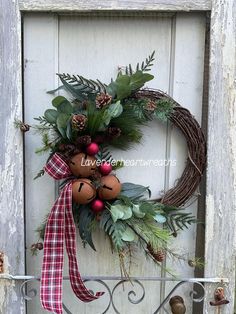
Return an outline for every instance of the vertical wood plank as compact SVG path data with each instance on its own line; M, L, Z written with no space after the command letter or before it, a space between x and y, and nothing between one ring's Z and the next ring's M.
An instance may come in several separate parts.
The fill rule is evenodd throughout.
M211 27L210 73L209 92L208 142L207 194L206 236L205 253L206 260L205 275L207 277L222 276L229 277L230 282L226 290L226 296L231 301L229 305L222 306L221 313L233 314L234 308L235 272L235 257L236 235L235 231L236 219L235 213L236 207L236 108L236 18L236 2L231 0L216 0L212 2ZM207 289L204 313L215 313L215 309L209 306L209 302L213 297L213 291L215 287L208 285Z
M0 0L0 93L1 97L0 136L1 147L0 154L0 177L1 187L0 192L1 206L0 210L1 214L0 225L0 251L4 251L4 272L14 274L24 274L25 259L24 256L24 213L23 190L23 138L21 132L14 127L14 119L22 119L21 58L21 18L18 6L18 1L8 1ZM0 280L0 313L6 314L25 313L24 303L18 292L19 290L19 283Z
M205 33L205 13L193 13L191 14L181 13L176 14L173 54L173 68L170 86L170 95L183 106L189 109L191 113L195 116L199 123L201 123L203 83L204 55ZM175 185L176 180L180 177L184 169L187 156L187 147L184 139L180 131L172 128L170 132L169 139L170 150L169 155L170 160L176 160L176 166L169 168L168 184L170 187ZM174 240L172 245L173 249L181 255L188 253L184 258L195 258L195 252L196 225L192 225L190 228L179 233L178 237ZM186 262L180 262L169 258L167 265L170 268L176 270L177 275L181 277L194 277L194 269L190 267ZM178 293L184 298L187 309L187 313L192 313L192 301L189 297L190 286L185 285ZM197 191L191 202L195 199L194 203L186 208L186 212L189 212L196 216L197 212ZM174 283L166 283L166 294L173 288Z
M35 117L42 116L45 110L51 106L51 100L53 96L45 93L58 85L56 73L58 72L58 19L57 15L51 14L28 14L24 16L24 94L25 120L31 125L36 123ZM32 131L26 134L25 143L25 183L26 227L26 245L27 249L26 254L26 268L27 274L41 276L42 256L42 251L39 252L37 256L32 256L30 249L31 245L39 240L35 231L45 218L49 212L55 198L55 189L54 180L47 175L35 180L34 179L39 170L43 168L48 157L47 153L43 154L35 154L35 149L42 147L41 136ZM29 313L40 314L46 312L42 310L38 297L31 302L27 302L27 309ZM31 287L38 288L38 283L34 283Z

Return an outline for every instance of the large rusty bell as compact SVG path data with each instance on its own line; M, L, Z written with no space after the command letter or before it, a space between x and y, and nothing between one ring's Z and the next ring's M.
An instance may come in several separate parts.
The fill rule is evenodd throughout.
M183 298L182 297L177 295L177 296L172 297L169 302L171 309L172 313L175 314L184 314L186 313L186 309Z
M119 194L121 190L121 184L118 178L114 175L109 175L107 176L103 176L101 179L100 186L98 190L98 195L100 199L107 200L111 200L116 198Z
M92 156L90 156L84 153L80 153L73 156L70 161L69 164L70 169L73 175L77 177L81 177L85 178L89 177L95 173L97 167L96 166L96 158Z
M84 179L79 179L73 182L72 187L72 193L73 201L78 204L86 204L90 202L95 198L96 194L96 190L94 186L91 181L91 180L82 178Z

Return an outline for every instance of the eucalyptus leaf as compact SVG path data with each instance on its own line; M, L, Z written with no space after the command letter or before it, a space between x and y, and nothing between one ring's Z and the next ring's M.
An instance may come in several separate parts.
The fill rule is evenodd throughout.
M122 235L122 240L128 242L138 241L137 240L138 238L134 231L129 227L127 226L123 234Z
M111 82L107 87L106 89L108 94L112 96L112 98L116 98L115 97L117 93L117 86L116 82L112 81Z
M120 204L113 204L115 205L111 205L110 210L111 215L114 222L115 222L119 219L124 220L128 219L132 217L132 211L130 207L131 206Z
M52 101L52 105L56 108L59 108L57 107L65 101L67 101L67 100L64 96L59 96L55 97Z
M145 213L140 210L139 204L133 204L132 209L134 216L138 218L143 218L145 215Z
M120 102L121 101L117 101L117 102L112 104L108 107L108 111L109 115L113 118L115 118L119 116L120 116L123 111L123 107Z
M73 108L71 104L65 97L61 96L58 96L52 100L52 103L55 108L57 108L58 112L63 113L71 114L73 112Z
M166 222L167 218L166 220L166 217L160 214L157 214L153 217L156 222L157 220L157 222L162 224Z
M50 123L56 123L57 118L58 116L58 112L54 109L48 109L44 112L44 116L46 120Z
M66 137L66 132L68 120L70 119L70 116L69 115L64 113L60 113L57 118L56 125L57 123L57 128L58 130L65 139Z

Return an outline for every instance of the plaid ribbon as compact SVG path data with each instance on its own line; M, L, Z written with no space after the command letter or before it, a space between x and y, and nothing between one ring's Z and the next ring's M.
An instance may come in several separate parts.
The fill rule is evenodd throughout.
M63 273L64 239L69 260L69 274L71 286L76 296L84 302L90 302L99 298L105 292L97 292L95 295L86 288L81 278L78 268L76 253L76 231L72 211L72 181L71 181L65 185L52 209L48 219L45 232L44 247L44 252L40 291L40 297L43 308L51 312L58 314L63 314L62 303L62 285ZM59 180L70 176L71 172L69 167L58 154L54 154L45 167L45 171L56 180Z

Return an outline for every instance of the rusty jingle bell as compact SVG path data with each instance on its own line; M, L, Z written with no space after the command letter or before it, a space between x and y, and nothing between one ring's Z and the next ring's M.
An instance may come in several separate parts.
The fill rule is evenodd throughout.
M96 190L91 181L92 180L86 179L79 179L75 181L74 181L72 185L72 193L73 201L78 204L86 204L90 202L95 198L96 194Z
M69 164L70 169L73 175L77 177L81 177L85 178L89 177L94 174L94 173L96 170L96 158L92 156L90 156L84 153L80 153L73 156L70 161Z
M171 309L172 313L175 314L184 314L186 313L186 309L183 298L180 296L175 296L171 298L169 302Z
M110 175L106 176L103 176L101 179L101 184L98 190L98 194L100 199L107 200L115 199L119 194L121 190L121 184L118 178L114 175Z

